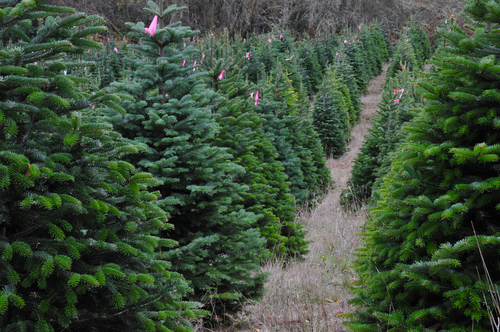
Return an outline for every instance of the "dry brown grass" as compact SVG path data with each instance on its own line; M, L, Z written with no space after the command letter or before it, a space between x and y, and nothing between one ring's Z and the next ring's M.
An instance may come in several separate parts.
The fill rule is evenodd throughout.
M355 311L348 303L352 295L348 286L357 278L352 265L354 257L354 249L360 247L361 241L358 234L365 223L366 209L363 205L359 209L345 211L339 204L340 191L345 188L355 158L359 152L373 116L377 113L385 78L386 65L383 73L371 81L368 93L362 97L363 111L361 120L353 130L348 152L339 159L331 159L326 162L337 186L324 197L322 202L312 211L303 211L298 214L297 221L302 222L308 232L307 240L311 241L308 254L303 261L295 261L284 266L283 261L269 260L263 266L263 271L269 273L269 278L266 284L266 294L260 301L252 305L247 305L238 317L234 317L233 326L217 330L197 329L206 332L210 331L227 332L231 331L282 332L320 332L347 331L343 325L344 315Z

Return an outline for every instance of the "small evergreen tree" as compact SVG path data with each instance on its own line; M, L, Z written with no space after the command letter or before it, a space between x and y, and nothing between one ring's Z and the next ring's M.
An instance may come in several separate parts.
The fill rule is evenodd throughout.
M346 38L344 41L344 45L345 51L341 52L346 59L343 61L348 61L352 67L354 71L356 79L356 83L362 93L367 89L370 77L370 72L366 62L367 60L367 56L364 51L363 47L357 39L351 39L355 35L347 34L341 38Z
M386 77L386 86L391 78L395 77L398 72L405 70L412 72L417 71L422 68L416 57L414 49L412 43L409 38L408 33L405 31L402 35L394 52L391 63L388 69Z
M87 80L66 73L89 63L65 62L65 53L80 53L101 45L85 38L90 35L104 31L103 19L81 13L77 14L70 8L46 5L41 0L1 2L1 42L0 55L0 180L0 324L2 331L103 331L108 330L139 331L187 331L191 329L187 317L196 318L199 314L193 303L180 301L190 289L181 275L170 271L171 266L164 256L177 243L167 237L167 230L171 228L166 213L157 206L158 193L147 190L158 181L148 173L136 172L131 164L120 159L126 154L138 152L141 146L123 141L109 124L89 112L91 104L100 107L108 106L123 111L116 103L118 96L101 92L89 96L77 90L79 85L89 84ZM158 236L160 231L165 233L163 239Z
M305 34L302 41L300 42L298 50L301 73L303 83L308 95L311 95L317 92L319 86L320 86L323 75L318 59L318 56L307 34Z
M313 112L313 123L322 143L326 155L336 158L340 157L346 150L349 132L349 111L346 97L341 90L343 84L335 77L335 70L333 73L330 68L324 78L324 79L315 101Z
M273 72L268 83L269 87L265 94L265 99L261 104L263 114L268 121L264 127L275 137L275 145L281 157L285 169L291 180L291 188L298 204L313 203L314 199L321 196L331 185L331 179L329 171L325 163L325 157L319 137L314 128L309 110L308 97L294 90L290 82L279 66L277 70Z

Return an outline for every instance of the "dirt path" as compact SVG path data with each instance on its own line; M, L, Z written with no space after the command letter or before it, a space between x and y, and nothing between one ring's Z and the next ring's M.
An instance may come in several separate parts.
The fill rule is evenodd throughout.
M348 145L348 152L338 159L332 159L328 160L328 166L332 171L332 175L336 176L335 180L338 189L346 189L347 187L346 183L350 175L351 169L354 164L355 159L359 153L364 141L364 137L368 132L371 122L372 117L376 116L378 111L378 104L380 103L386 76L386 74L389 64L385 64L383 68L383 73L371 80L369 84L368 93L361 96L362 108L361 119L354 127L351 136L351 140Z
M357 277L352 268L354 249L361 246L360 239L357 235L365 221L366 209L362 208L355 211L345 211L339 204L341 190L347 188L346 183L350 175L351 169L363 143L364 137L370 126L371 118L377 114L388 65L384 65L383 73L370 81L368 93L362 96L362 108L361 119L353 129L347 153L339 159L331 159L326 162L336 184L335 188L328 193L320 204L312 211L299 214L298 221L303 222L308 233L306 239L312 241L309 245L309 252L303 261L290 263L284 267L282 262L269 261L262 269L270 274L266 287L267 292L261 301L252 305L246 305L242 314L234 318L233 327L219 332L237 331L272 332L322 332L345 331L342 314L354 311L347 302L352 296L347 286ZM203 331L215 331L209 329Z

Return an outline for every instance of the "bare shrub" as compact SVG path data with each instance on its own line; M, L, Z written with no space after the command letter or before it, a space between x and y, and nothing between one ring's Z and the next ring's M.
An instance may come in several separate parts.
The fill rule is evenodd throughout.
M174 4L181 6L187 6L189 10L179 13L175 19L203 32L210 31L214 32L221 31L226 27L231 34L239 33L245 35L255 32L260 33L267 32L271 30L291 30L299 34L306 31L312 35L328 32L339 32L346 27L355 27L361 23L377 19L393 33L398 34L398 30L406 21L412 17L428 26L430 33L434 31L436 26L440 26L444 18L452 15L458 15L462 8L460 0L320 0L216 0L212 1L200 0L163 0L164 7ZM147 21L151 18L141 10L146 6L147 0L102 0L98 1L90 0L47 0L48 3L70 6L90 14L98 14L105 18L108 25L114 33L123 35L127 32L123 24L127 22Z

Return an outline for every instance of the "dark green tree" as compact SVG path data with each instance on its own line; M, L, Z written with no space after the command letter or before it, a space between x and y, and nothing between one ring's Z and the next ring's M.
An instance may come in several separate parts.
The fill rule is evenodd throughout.
M357 84L357 79L353 68L350 64L350 61L346 58L342 48L336 52L336 58L334 66L336 70L338 77L347 89L354 110L351 115L351 123L354 124L359 120L359 116L361 112L361 93L358 85ZM347 93L344 94L347 96Z
M341 90L346 87L336 77L336 72L329 69L325 76L322 84L315 100L313 112L313 123L322 143L326 156L337 158L341 156L346 150L348 137L350 133L348 100Z
M344 43L343 48L342 55L346 58L343 60L348 62L352 67L354 71L356 79L356 83L359 88L361 92L365 92L368 86L368 83L371 77L371 72L369 66L368 68L367 59L368 55L365 53L364 48L357 38L354 38L355 34L347 33L340 38L345 38L343 42Z
M406 139L394 158L379 190L380 199L371 212L371 218L364 233L364 248L360 253L358 265L364 286L358 291L354 301L362 306L350 326L355 331L422 331L432 327L434 331L492 331L485 301L492 305L485 274L484 263L489 272L490 281L496 288L500 279L499 249L500 181L498 176L500 147L498 101L500 97L498 53L500 46L500 3L496 1L466 1L465 12L471 23L472 37L455 24L450 31L439 30L446 39L446 47L441 49L432 61L436 70L417 83L422 96L429 101L404 128ZM498 316L490 316L495 322Z
M264 99L260 104L261 111L267 121L265 124L264 129L271 134L282 163L291 182L291 189L298 205L313 203L314 200L324 194L331 185L331 177L325 163L325 156L319 137L314 128L309 108L308 96L300 91L295 91L288 78L279 65L269 78L264 91Z
M398 72L405 70L412 72L422 69L418 60L415 54L415 51L408 33L406 30L402 35L394 52L391 63L388 69L386 79L386 88L390 79L396 76Z
M131 31L129 37L140 41L139 45L128 46L138 54L129 60L135 62L134 69L128 73L128 79L122 83L115 83L114 87L119 91L128 93L133 99L122 106L129 111L125 117L111 119L123 136L145 145L147 152L128 159L140 169L153 173L160 183L155 188L161 193L160 206L171 215L169 221L176 227L170 235L181 244L177 250L166 253L175 270L182 273L195 290L191 298L203 302L213 313L213 319L238 310L245 301L259 296L262 292L264 275L259 272L261 258L267 255L266 240L261 234L257 222L259 216L244 209L243 203L249 187L238 182L238 178L244 175L244 168L232 162L233 156L228 149L212 144L220 129L212 110L220 96L204 82L208 75L198 69L201 56L193 45L186 40L198 33L178 23L162 24L170 19L172 15L186 8L173 5L164 10L151 1L146 11L153 16L158 15L158 27L154 33L145 33L144 23L127 23Z
M240 53L234 57L225 56L215 61L209 71L209 83L220 95L213 112L220 126L220 132L216 135L214 144L218 146L228 148L233 157L233 162L244 167L245 171L243 175L238 176L238 183L248 186L249 190L242 195L245 199L242 203L246 210L253 212L258 216L258 224L262 234L267 240L267 246L275 256L298 257L305 253L307 245L304 239L305 234L301 224L295 224L295 202L290 190L290 185L283 167L278 159L276 148L272 145L271 136L263 130L265 121L262 115L256 112L257 91L243 81L240 67L247 62L247 58ZM221 70L225 70L224 76L219 80Z
M298 47L299 63L303 83L308 95L312 95L317 92L320 85L323 77L323 73L320 64L318 60L318 56L314 47L308 35L304 34L303 38Z
M65 54L82 53L102 45L87 39L89 35L105 31L102 18L75 12L70 8L46 5L38 0L1 2L0 36L2 45L10 45L0 47L0 247L0 325L2 331L190 331L188 319L198 317L196 305L180 300L190 289L181 275L171 271L171 264L164 256L177 243L166 236L172 225L167 222L168 216L156 203L160 193L147 190L158 181L148 173L135 172L133 165L121 159L127 154L138 152L142 147L123 140L102 117L94 116L91 108L111 107L123 111L116 103L119 97L102 91L92 95L83 94L77 87L90 83L87 79L67 74L70 70L90 64L65 61Z

